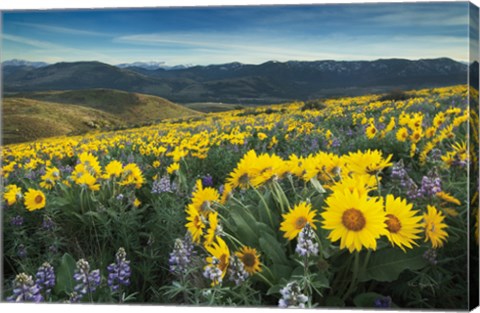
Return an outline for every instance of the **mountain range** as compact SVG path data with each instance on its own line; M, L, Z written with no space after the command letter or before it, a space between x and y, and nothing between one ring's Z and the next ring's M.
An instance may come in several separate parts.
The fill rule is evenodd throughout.
M106 88L157 95L179 103L197 102L262 103L267 103L297 100L305 100L330 96L356 95L371 92L381 92L397 89L414 89L467 83L468 65L446 58L411 60L401 59L381 59L373 61L293 61L283 62L271 61L256 65L235 62L225 64L202 66L187 66L165 69L154 63L144 62L114 66L99 62L65 62L40 66L20 62L12 63L3 62L2 67L5 93L57 90L73 90L93 88Z

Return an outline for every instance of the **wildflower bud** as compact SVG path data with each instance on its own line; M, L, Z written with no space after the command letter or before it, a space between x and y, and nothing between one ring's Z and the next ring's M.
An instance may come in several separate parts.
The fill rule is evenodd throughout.
M374 306L378 308L387 308L391 307L392 302L391 297L387 296L389 297L380 297L374 300Z
M7 302L33 302L37 303L43 301L43 297L40 293L40 289L37 284L35 284L31 276L24 273L18 274L13 282L13 295L7 298Z
M109 272L108 277L107 283L111 290L115 291L119 289L120 285L128 286L130 283L129 278L131 274L131 270L129 265L130 261L126 260L126 253L124 248L119 248L116 254L115 263L110 264L107 268L108 272Z
M296 252L301 256L314 256L318 255L318 243L315 242L315 234L311 227L309 223L307 223L299 234L297 241Z
M74 273L73 279L79 283L73 289L80 294L79 297L88 293L93 293L100 284L101 279L99 270L94 270L90 272L90 267L88 262L84 259L80 259L76 264L77 268Z
M24 222L24 218L22 216L18 215L14 217L10 220L11 225L14 226L22 226Z
M237 286L238 286L242 283L247 279L249 275L246 271L243 262L236 256L232 256L234 257L230 257L229 268L228 267L229 279L230 281L234 281Z
M183 275L187 273L193 252L194 247L192 241L190 233L187 232L184 239L176 239L173 250L170 254L169 262L170 266L170 272L177 274L183 274Z
M305 308L305 304L308 300L308 297L302 293L300 286L297 282L291 282L285 287L280 290L282 297L279 301L279 307L284 308Z
M42 266L38 268L36 275L36 283L41 289L45 290L45 294L50 294L51 290L55 285L55 281L56 277L55 278L54 268L47 262L45 262Z

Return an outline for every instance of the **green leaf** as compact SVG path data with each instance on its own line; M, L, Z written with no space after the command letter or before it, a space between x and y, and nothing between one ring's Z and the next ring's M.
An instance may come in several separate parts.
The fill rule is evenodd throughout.
M373 292L369 292L367 293L363 293L356 296L353 300L354 303L356 307L363 307L361 308L370 307L374 307L374 303L376 299L380 298L384 298L384 296L380 294Z
M284 286L280 284L276 284L269 288L266 294L269 295L276 294L280 293L280 291Z
M255 219L247 212L239 208L231 211L230 216L237 228L235 232L236 238L240 239L244 244L251 246L256 246L258 235L257 229L255 227L256 223L257 223Z
M325 301L326 307L336 308L341 307L345 307L345 303L344 302L340 297L334 296L328 296Z
M274 281L271 283L275 283L274 284L279 282L283 279L288 279L291 275L292 269L290 266L281 264L273 264L270 268L271 271L274 277Z
M359 280L362 282L372 280L383 282L389 282L397 279L401 272L408 269L413 270L417 270L421 269L427 265L426 261L423 257L423 253L425 252L426 248L417 248L406 253L397 248L390 248L384 249L372 253L368 266L364 274L359 276Z
M284 251L284 248L281 243L279 243L275 237L266 232L262 232L259 241L260 247L265 256L269 258L274 264L283 264L285 265L289 263L286 255Z
M75 282L73 277L76 266L76 261L70 254L66 253L62 257L56 275L56 284L54 288L54 292L59 295L63 292L67 294L72 293L74 288Z

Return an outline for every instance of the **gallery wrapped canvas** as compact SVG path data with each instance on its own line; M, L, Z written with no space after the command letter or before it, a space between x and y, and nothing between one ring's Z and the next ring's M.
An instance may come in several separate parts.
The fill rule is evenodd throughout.
M2 301L77 304L135 304L278 308L470 310L478 306L479 284L479 8L471 2L416 2L407 3L377 3L162 7L2 11L2 144L1 148L2 212Z

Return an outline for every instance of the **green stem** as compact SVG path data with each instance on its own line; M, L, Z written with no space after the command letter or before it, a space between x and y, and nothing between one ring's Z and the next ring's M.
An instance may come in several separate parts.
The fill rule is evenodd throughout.
M356 250L354 258L353 273L351 283L349 288L342 298L343 301L347 301L346 300L355 289L356 288L359 270L359 252L357 251Z
M223 232L221 233L225 235L225 236L229 238L233 241L234 241L234 243L238 244L239 247L241 247L245 245L243 244L237 239L233 236L225 232Z
M289 209L290 205L290 204L288 199L285 193L282 188L279 184L278 182L274 182L275 188L276 188L279 195L282 200L282 202L283 200ZM283 211L282 212L283 214Z
M274 286L273 285L273 283L272 283L263 275L259 272L255 273L255 275L257 275L265 281L269 286L270 287Z
M368 264L372 251L372 250L369 249L365 257L363 266L362 267L361 273L364 274L365 274L366 270L367 270Z
M254 187L252 187L252 188L259 197L265 209L269 219L270 225L273 227L271 228L275 228L275 225L274 225L270 210L265 200L258 190Z

